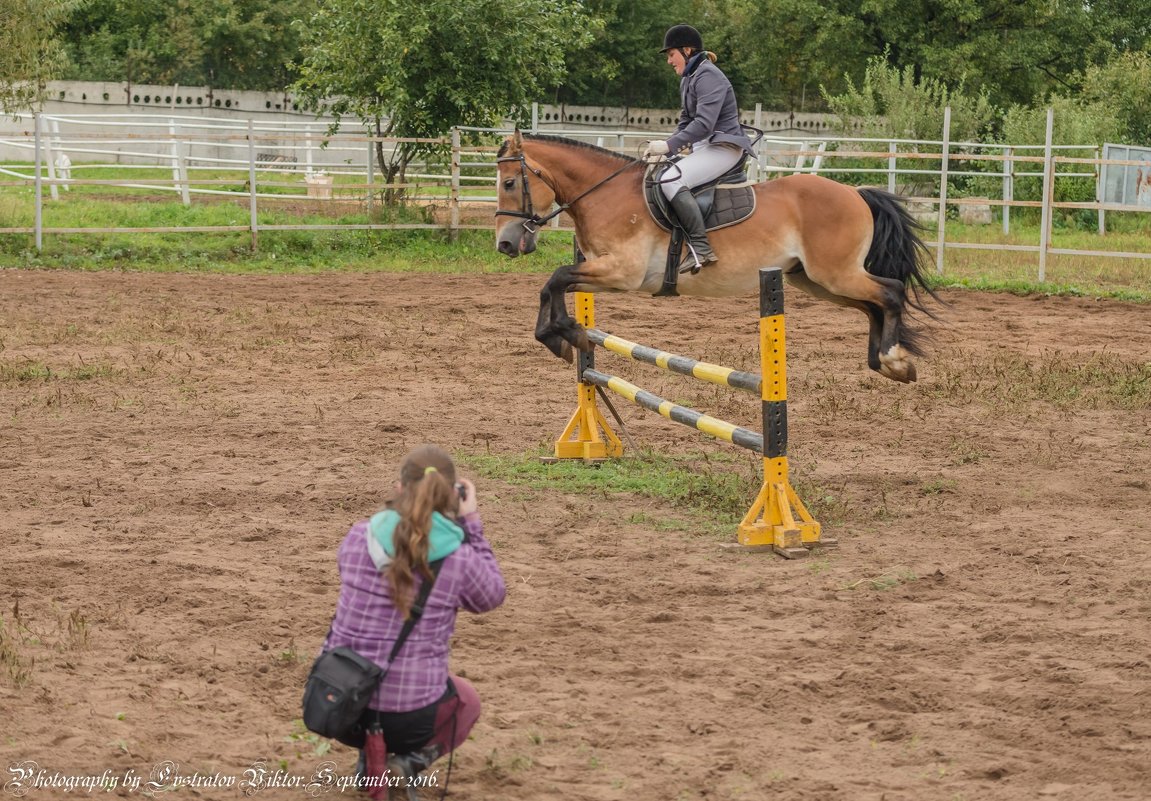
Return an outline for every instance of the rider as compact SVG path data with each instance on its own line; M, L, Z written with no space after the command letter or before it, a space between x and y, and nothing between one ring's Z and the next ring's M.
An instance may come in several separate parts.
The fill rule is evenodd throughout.
M693 273L706 264L719 260L710 247L703 218L691 189L720 177L737 165L745 154L752 155L752 143L740 125L737 101L730 81L714 63L716 54L704 51L701 34L690 25L680 24L670 28L664 36L662 52L666 54L667 62L681 78L680 88L682 109L676 132L666 141L650 141L643 156L649 159L676 153L690 144L693 152L677 161L679 177L660 186L687 233L689 251L695 262L690 266Z

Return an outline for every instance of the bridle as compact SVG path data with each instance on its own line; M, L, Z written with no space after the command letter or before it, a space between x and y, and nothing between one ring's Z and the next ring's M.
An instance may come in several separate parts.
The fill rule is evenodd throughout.
M523 219L522 227L530 234L535 234L542 226L555 217L569 209L580 200L629 168L643 162L630 162L621 167L568 202L559 203L559 207L542 217L535 213L528 182L528 172L532 173L556 194L556 188L543 178L541 170L528 166L525 155L521 152L518 156L509 156L497 158L497 164L518 161L520 165L521 189L522 193L521 206L525 211L496 210L495 216L508 216Z

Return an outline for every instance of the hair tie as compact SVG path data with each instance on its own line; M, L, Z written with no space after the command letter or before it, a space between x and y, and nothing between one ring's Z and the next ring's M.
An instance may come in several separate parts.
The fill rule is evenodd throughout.
M434 466L427 466L424 470L424 474L425 476L433 472L437 472L437 468Z

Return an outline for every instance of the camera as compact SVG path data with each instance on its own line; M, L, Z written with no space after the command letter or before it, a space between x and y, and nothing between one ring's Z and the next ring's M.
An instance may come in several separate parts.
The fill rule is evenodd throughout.
M466 500L467 494L467 489L465 483L459 482L455 485L460 501Z

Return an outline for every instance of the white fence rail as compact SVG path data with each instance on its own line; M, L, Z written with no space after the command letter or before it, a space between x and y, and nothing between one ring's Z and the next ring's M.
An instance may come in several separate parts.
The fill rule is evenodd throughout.
M391 151L405 141L349 131L330 136L322 123L220 119L176 114L140 115L34 115L15 119L15 127L0 128L0 150L29 156L0 166L0 187L31 186L34 192L34 225L0 228L2 234L32 234L39 250L45 235L87 233L249 231L254 249L261 230L379 230L401 228L490 228L490 214L480 224L466 222L465 210L495 209L495 145L507 130L458 128L445 138L419 141L439 145L447 156L441 161L411 164L402 184L382 184L377 174L376 147ZM1057 146L1052 143L1053 113L1048 111L1046 144L1029 146L950 141L950 111L946 110L941 141L765 135L748 167L753 181L781 174L814 173L879 185L904 195L922 218L934 221L936 269L942 274L946 248L1026 251L1038 254L1038 279L1045 280L1048 254L1151 259L1151 253L1061 249L1050 245L1054 211L1094 209L1099 233L1105 233L1107 211L1151 211L1147 205L1104 202L1103 167L1146 170L1151 185L1151 166L1144 160L1102 159L1098 145ZM189 206L194 196L228 196L246 199L250 211L248 225L145 228L45 227L43 210L75 186L109 186L172 193ZM1040 208L1040 240L1036 245L970 243L947 240L948 207L975 207L987 214L1000 207L1003 234L1010 233L1012 208ZM365 223L261 224L258 210L294 200L352 204L368 215ZM381 192L402 189L409 204L430 205L446 212L442 221L421 223L371 222ZM547 131L636 155L647 139L666 137L666 132L556 130ZM997 191L978 198L948 195L953 180L974 178ZM1079 182L1082 194L1094 194L1091 202L1056 202L1055 183ZM1040 189L1037 200L1016 200L1019 181L1033 181ZM123 171L155 171L162 167L165 178L124 178ZM99 178L113 166L120 177ZM463 145L463 139L487 141L491 144Z

